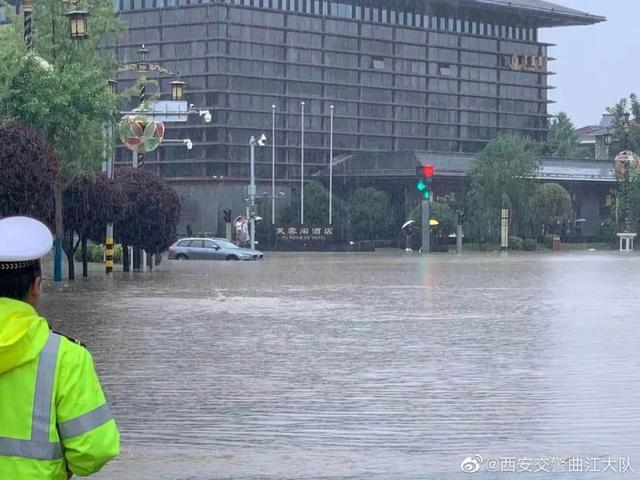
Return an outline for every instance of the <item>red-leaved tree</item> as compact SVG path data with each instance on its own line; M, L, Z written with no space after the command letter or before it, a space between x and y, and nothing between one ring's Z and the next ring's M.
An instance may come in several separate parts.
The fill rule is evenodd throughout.
M69 272L69 279L74 279L75 275L74 260L76 250L80 244L82 246L83 276L87 277L87 240L94 240L100 243L104 243L106 226L110 221L114 221L126 205L124 199L114 181L108 179L105 174L94 175L90 174L78 174L67 185L63 193L64 207L64 225L63 248L67 257Z
M17 124L11 124L0 128L0 217L19 215L29 216L40 220L49 225L53 225L54 201L53 185L58 171L58 159L52 148L33 129Z
M126 246L132 246L144 249L149 253L158 254L164 251L176 239L177 229L181 208L178 195L165 181L155 174L139 168L128 168L117 169L115 177L115 184L126 201L125 206L116 220L114 231L114 235L117 241L122 244L126 252Z

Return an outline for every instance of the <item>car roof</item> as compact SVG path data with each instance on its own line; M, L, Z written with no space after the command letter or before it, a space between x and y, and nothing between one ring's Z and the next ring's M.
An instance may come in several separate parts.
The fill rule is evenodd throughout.
M229 241L224 238L212 237L185 237L187 238L182 238L178 239L176 243L179 242L183 241L200 240L222 241Z

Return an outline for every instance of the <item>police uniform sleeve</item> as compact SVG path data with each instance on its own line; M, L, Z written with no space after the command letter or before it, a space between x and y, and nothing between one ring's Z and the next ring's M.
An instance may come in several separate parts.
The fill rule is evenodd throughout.
M58 379L56 402L56 414L59 433L69 471L78 476L87 476L99 471L105 464L119 454L119 435L116 424L111 415L95 370L91 354L83 347L63 338L60 355L60 375Z

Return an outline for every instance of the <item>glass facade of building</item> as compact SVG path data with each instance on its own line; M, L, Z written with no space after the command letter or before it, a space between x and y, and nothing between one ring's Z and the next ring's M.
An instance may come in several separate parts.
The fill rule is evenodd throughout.
M213 111L213 122L207 126L194 117L188 124L168 125L167 138L191 138L195 147L189 151L179 146L165 146L145 157L145 166L168 178L209 178L246 179L249 173L248 156L250 135L266 134L271 144L273 112L275 107L276 178L289 181L300 177L302 101L304 105L304 141L305 175L312 174L329 161L330 106L334 105L334 158L354 152L395 151L476 152L500 132L520 132L537 139L544 138L547 119L547 46L537 41L537 23L526 13L450 8L441 2L414 4L372 2L341 3L317 0L233 0L217 3L198 3L181 0L118 0L117 6L128 27L119 44L118 55L120 63L136 62L138 48L143 42L150 51L150 60L180 74L187 83L188 102ZM271 179L271 147L257 149L257 178ZM169 92L170 77L160 79L161 92ZM124 149L117 154L120 162L130 161ZM120 83L126 85L134 79L122 75Z

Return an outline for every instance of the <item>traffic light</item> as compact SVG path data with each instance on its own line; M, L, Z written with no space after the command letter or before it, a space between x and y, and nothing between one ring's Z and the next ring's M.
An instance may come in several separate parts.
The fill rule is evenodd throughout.
M232 212L231 209L224 209L223 213L224 215L224 222L227 223L231 223L232 220L231 217Z
M424 165L417 168L416 174L417 172L416 188L417 192L421 194L422 199L426 200L430 200L433 190L433 179L435 170L433 165Z

